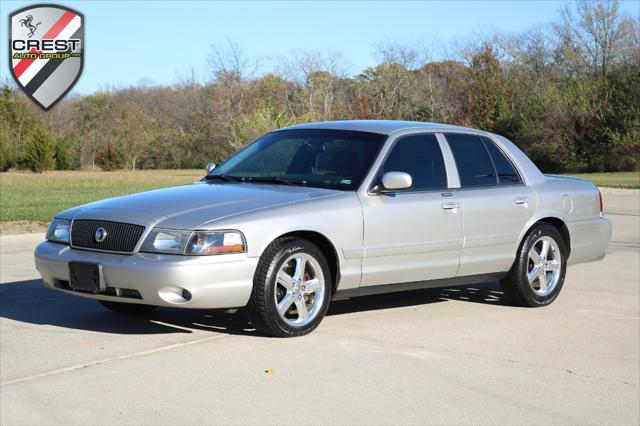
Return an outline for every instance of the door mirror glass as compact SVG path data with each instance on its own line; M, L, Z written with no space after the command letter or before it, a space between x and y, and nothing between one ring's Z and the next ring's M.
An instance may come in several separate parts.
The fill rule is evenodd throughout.
M213 162L211 162L207 164L206 167L207 174L211 173L217 166L217 164Z
M382 183L383 187L382 190L400 190L407 189L411 188L412 184L412 177L408 173L402 172L391 171L385 173L382 177Z

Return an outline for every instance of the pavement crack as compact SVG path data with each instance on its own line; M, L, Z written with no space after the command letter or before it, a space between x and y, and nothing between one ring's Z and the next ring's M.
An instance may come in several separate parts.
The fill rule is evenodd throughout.
M199 339L173 344L152 349L118 356L84 363L58 369L38 374L15 379L0 383L0 387L55 375L67 372L84 369L101 365L116 361L120 361L166 351L179 348L223 338L231 336L228 334L210 336Z
M621 380L612 379L605 377L594 376L582 373L579 373L567 368L535 364L510 358L497 356L493 356L471 352L449 350L440 348L436 349L421 345L402 345L411 349L411 351L405 350L401 352L414 353L418 351L428 351L434 353L443 353L473 357L485 359L497 360L538 369L558 371L580 377L604 381L612 383L622 384L638 388L640 384ZM367 341L373 344L384 345L389 343L371 337L353 336L348 337L352 339L356 338L363 341ZM316 333L321 333L337 337L345 337L338 334L321 331L316 331Z

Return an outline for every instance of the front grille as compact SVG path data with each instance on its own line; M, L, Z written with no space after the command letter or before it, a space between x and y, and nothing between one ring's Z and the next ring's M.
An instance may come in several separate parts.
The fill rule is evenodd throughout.
M73 247L101 250L124 252L133 252L136 245L145 230L145 226L117 222L98 220L82 220L73 220L71 232L71 241ZM103 242L97 242L95 236L96 232L101 226L106 231L107 235Z

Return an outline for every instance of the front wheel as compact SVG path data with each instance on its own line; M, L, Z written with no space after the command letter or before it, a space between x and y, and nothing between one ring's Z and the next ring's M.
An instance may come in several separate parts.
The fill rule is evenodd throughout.
M316 245L307 240L295 238L281 238L274 241L265 251L260 259L255 275L252 293L247 309L250 318L256 329L265 334L278 337L292 337L308 334L320 324L328 308L332 288L330 271L325 257Z
M518 251L518 256L508 274L500 283L506 297L515 304L528 307L536 307L548 305L556 299L563 285L567 266L567 249L561 235L555 227L549 224L542 223L533 227L525 237Z

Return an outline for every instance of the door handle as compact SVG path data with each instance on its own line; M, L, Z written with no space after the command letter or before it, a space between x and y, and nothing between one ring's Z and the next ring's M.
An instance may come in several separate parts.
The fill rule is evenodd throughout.
M460 203L456 202L448 202L442 204L442 208L445 210L451 210L456 209L460 207Z
M514 203L519 206L526 207L528 206L528 198L526 197L518 197L514 199Z

